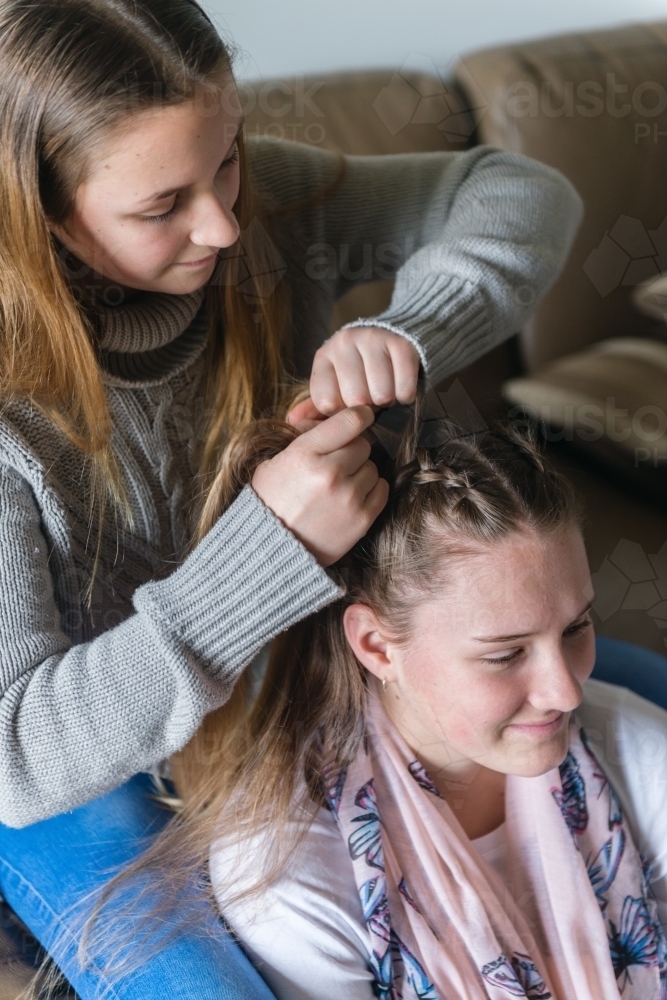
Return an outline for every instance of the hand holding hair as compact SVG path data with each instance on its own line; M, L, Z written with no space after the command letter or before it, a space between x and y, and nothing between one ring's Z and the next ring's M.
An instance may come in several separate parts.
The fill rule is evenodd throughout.
M373 423L374 415L370 406L356 406L344 409L307 430L272 458L259 464L250 484L262 501L325 567L337 561L363 536L387 502L389 487L385 480L379 478L377 468L369 459L371 444L361 434Z
M412 403L415 399L420 363L418 351L410 341L401 335L380 327L360 326L341 328L321 346L314 357L310 381L310 392L314 404L321 413L330 415L345 407L365 404L385 407L395 402Z

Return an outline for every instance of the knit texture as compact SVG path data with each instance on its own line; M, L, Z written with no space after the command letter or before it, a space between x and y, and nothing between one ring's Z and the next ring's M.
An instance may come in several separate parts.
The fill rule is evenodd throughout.
M181 297L143 293L125 305L98 310L95 319L113 428L113 442L134 518L133 531L121 530L110 518L105 527L91 613L81 599L91 573L93 554L85 494L86 469L82 456L26 400L11 401L0 414L0 822L17 827L75 807L168 758L189 740L205 714L225 702L240 672L277 633L336 598L340 592L325 570L247 487L203 540L186 556L189 534L188 509L197 485L196 451L204 420L202 388L206 328L204 291ZM349 158L341 184L325 199L282 213L276 211L329 184L339 169L338 157L314 147L269 138L248 142L252 175L268 217L276 269L270 280L287 282L292 302L294 365L307 377L315 351L328 335L333 302L358 282L396 276L391 306L378 317L361 317L356 325L380 325L412 340L419 352L427 376L437 383L516 331L561 270L580 220L582 203L573 188L557 171L529 159L482 146L469 151Z

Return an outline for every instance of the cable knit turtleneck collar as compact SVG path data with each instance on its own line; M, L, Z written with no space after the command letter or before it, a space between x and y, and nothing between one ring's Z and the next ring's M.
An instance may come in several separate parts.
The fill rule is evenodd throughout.
M136 354L154 351L172 342L184 332L191 324L204 301L205 287L192 293L179 295L143 292L123 306L98 306L89 314L98 336L98 343L103 352Z
M105 371L105 381L117 384L149 385L158 383L182 370L193 362L203 351L207 335L205 299L206 287L192 293L179 295L148 292L141 292L126 303L115 306L98 305L86 310L96 335L102 367Z

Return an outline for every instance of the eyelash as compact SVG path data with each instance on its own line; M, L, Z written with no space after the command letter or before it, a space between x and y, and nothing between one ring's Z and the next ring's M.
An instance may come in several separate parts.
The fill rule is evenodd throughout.
M564 635L569 638L573 638L582 634L592 623L592 619L586 619L564 631ZM518 649L504 657L492 659L490 658L482 658L482 662L488 663L493 665L510 663L519 657L523 650Z
M177 211L177 204L175 202L171 209L163 214L151 216L142 216L142 220L153 223L162 223L167 221L175 215ZM234 165L239 159L239 152L238 145L236 145L231 156L226 159L221 165L220 170L228 166Z

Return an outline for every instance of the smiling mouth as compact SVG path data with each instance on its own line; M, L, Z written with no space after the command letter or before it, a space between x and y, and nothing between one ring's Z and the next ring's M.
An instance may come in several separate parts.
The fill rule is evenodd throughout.
M557 717L545 723L519 724L511 724L510 728L523 732L527 735L542 736L550 735L558 731L562 723L565 716L562 711Z
M207 264L217 256L215 253L212 253L203 258L195 261L185 262L178 262L179 266L192 267L201 266Z

